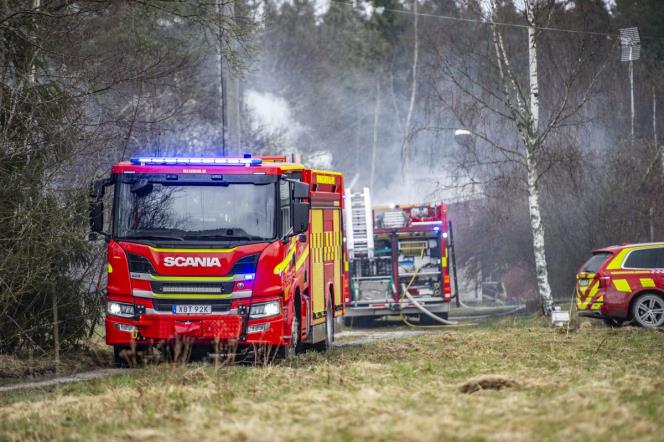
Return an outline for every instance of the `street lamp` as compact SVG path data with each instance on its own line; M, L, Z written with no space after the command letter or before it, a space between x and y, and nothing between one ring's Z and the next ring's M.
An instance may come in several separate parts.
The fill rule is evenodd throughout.
M474 139L473 134L469 131L465 129L456 129L454 132L454 137L456 142L460 145L464 147L470 147L474 143Z
M624 28L619 30L619 34L621 50L621 62L629 62L629 73L631 105L631 139L634 140L635 131L634 127L635 123L634 85L633 61L640 59L640 35L637 27L631 27L629 28Z

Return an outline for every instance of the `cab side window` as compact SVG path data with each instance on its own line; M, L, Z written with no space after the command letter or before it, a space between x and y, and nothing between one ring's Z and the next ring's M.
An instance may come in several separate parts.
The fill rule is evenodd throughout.
M285 181L280 181L280 200L281 222L281 235L282 237L290 232L292 227L291 204L291 186L289 182Z
M664 248L654 248L650 249L636 250L630 253L622 267L629 268L641 268L645 269L652 268L664 268Z

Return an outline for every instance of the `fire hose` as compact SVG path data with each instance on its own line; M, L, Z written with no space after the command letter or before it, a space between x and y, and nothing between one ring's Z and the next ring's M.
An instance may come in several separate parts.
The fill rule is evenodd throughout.
M400 303L403 301L404 297L408 298L413 305L424 314L429 317L440 323L442 325L431 325L427 326L414 324L410 323L404 315L402 310L400 310L400 318L407 326L418 328L433 328L441 327L444 325L458 325L458 322L441 318L428 310L421 304L412 297L408 291L423 266L419 266L413 274L407 286L403 287L402 284L402 292L403 294L400 299ZM424 254L424 248L423 248L420 255L420 260Z
M403 300L405 296L417 309L430 318L441 324L442 325L420 325L414 324L408 321L407 317L403 315L403 311L400 311L400 319L407 325L414 328L437 328L445 326L451 326L456 325L460 326L465 325L475 325L472 323L467 323L461 324L457 321L451 321L440 317L431 312L411 296L408 291L423 266L419 266L413 274L407 286L402 286L402 291L403 295L400 298L400 304ZM515 308L509 311L505 312L496 313L477 316L473 316L472 319L480 319L490 317L505 316L513 314L525 308L525 306L516 306ZM460 301L460 306L470 308L468 306L461 302ZM424 251L423 249L420 258L423 256Z

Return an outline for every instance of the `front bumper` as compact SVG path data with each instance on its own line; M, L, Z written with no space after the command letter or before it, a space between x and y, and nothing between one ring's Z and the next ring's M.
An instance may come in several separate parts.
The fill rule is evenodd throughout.
M232 341L244 344L259 344L282 345L289 343L290 333L284 333L285 318L281 314L270 318L250 319L238 314L210 315L165 315L143 314L137 320L106 315L106 344L111 345L127 345L133 343L146 343L153 344L163 342L173 342L179 340L187 340L193 343L213 343L218 341L222 343Z
M344 316L347 317L377 317L402 314L407 315L416 315L422 313L414 304L407 300L401 302L389 301L354 301L347 305ZM415 298L424 308L432 313L442 313L449 312L450 301L443 301L439 298Z

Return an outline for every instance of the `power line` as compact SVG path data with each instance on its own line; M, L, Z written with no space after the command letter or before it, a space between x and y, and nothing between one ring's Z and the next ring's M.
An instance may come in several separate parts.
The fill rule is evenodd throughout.
M518 28L524 29L528 29L529 26L525 24L492 21L443 15L421 12L415 13L411 11L396 9L381 7L377 7L385 11L406 15L415 15L432 18L462 22ZM591 35L613 38L617 38L620 36L615 33L599 32L587 31L567 28L545 27L535 27L536 30L554 32ZM355 3L343 0L330 0L331 2L349 5L356 7ZM664 36L647 36L641 35L641 39L647 39L664 40Z

